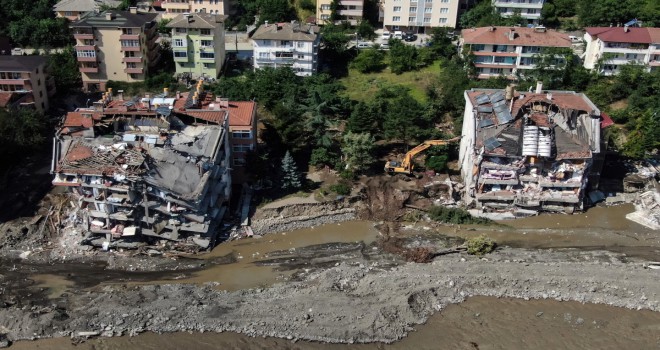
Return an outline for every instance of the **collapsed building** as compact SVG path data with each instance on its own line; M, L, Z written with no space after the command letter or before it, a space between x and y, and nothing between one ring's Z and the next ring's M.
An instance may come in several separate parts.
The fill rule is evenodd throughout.
M227 102L217 98L216 104L203 103L213 96L203 92L200 83L188 93L177 93L173 96L165 89L163 94L153 97L147 96L124 100L122 91L115 96L110 88L92 108L80 108L66 115L53 141L53 156L51 171L54 175L53 185L66 186L77 199L85 234L84 243L105 248L119 247L134 248L148 243L170 241L203 248L214 247L224 218L228 211L232 187L232 157L230 135L230 110ZM205 110L213 122L189 116Z
M516 213L530 214L540 211L572 212L583 209L585 193L590 188L597 188L603 161L601 129L611 124L611 119L605 115L583 94L570 91L543 91L542 84L538 82L536 92L518 92L511 86L504 90L490 89L474 89L464 92L466 103L459 159L466 192L464 197L467 203L485 211L511 210Z

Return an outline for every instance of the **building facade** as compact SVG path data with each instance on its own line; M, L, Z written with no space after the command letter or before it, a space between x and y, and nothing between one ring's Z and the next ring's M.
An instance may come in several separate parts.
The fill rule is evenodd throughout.
M71 24L76 42L75 48L85 91L104 91L108 80L130 82L144 81L149 71L160 61L160 46L157 42L158 36L155 13L138 13L137 8L133 7L128 11L109 11L84 18Z
M4 108L17 107L30 107L42 112L46 111L50 107L49 102L49 97L53 96L56 91L54 79L47 74L47 58L43 56L22 56L0 55L0 106Z
M121 1L117 0L61 0L52 8L57 17L63 17L68 19L71 21L75 21L80 19L86 14L100 11L104 7L115 8L121 4Z
M504 17L510 17L517 13L528 21L529 24L539 24L542 10L545 0L493 0L492 3L500 15Z
M606 75L618 74L620 66L628 64L636 64L645 65L648 70L659 69L660 65L660 28L642 28L626 26L622 27L588 27L584 36L586 46L584 60L584 67L588 69L598 69L599 74Z
M162 18L173 18L181 14L190 13L203 13L219 15L224 15L228 14L228 2L221 0L163 0L160 5L165 11Z
M193 79L204 78L216 78L221 72L225 59L225 34L223 21L226 16L204 13L191 13L175 17L167 26L172 29L172 39L171 43L177 74L186 75Z
M524 71L535 67L538 60L538 55L543 53L544 48L556 47L570 49L572 45L568 35L541 27L530 28L520 27L483 27L462 30L462 35L459 41L460 52L470 51L475 57L474 63L481 80L502 75L514 80L519 75L524 76Z
M603 162L601 131L606 124L600 111L584 94L571 91L544 91L539 81L535 92L516 92L512 86L505 90L493 89L473 89L465 92L465 108L459 159L466 192L464 197L467 202L485 211L511 210L518 212L558 211L571 213L583 209L585 194L592 189L597 189Z
M364 0L339 0L337 11L338 18L336 22L347 21L354 25L358 24L363 19L364 5ZM318 24L324 24L329 22L332 12L331 8L333 0L318 0L316 4L316 15Z
M383 5L383 21L384 29L391 31L399 30L406 31L411 31L417 33L430 33L430 29L436 27L449 27L454 28L457 26L459 7L462 0L426 0L422 1L412 0L384 0Z
M309 76L316 72L318 68L318 53L320 40L319 27L308 24L301 24L295 21L290 23L276 23L272 24L266 23L260 26L251 37L254 51L253 56L253 64L255 69L259 69L265 67L290 67L300 76Z

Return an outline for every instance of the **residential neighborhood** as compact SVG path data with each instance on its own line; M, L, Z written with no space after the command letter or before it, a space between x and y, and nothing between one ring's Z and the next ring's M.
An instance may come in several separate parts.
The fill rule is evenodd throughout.
M0 348L252 349L326 348L340 346L440 349L654 349L659 343L660 309L660 121L660 11L655 0L145 0L7 0L0 9L5 21L0 33Z

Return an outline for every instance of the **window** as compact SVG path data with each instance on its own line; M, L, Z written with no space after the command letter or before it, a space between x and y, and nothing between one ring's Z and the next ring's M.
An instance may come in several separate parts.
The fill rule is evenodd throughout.
M174 51L174 57L177 58L187 58L187 52L185 51Z
M320 6L321 10L330 10L330 5L328 4L324 4Z
M401 6L394 6L393 8L393 12L401 12Z
M200 31L200 35L211 35L211 30L209 29L201 29Z
M493 74L501 74L503 73L503 69L501 68L490 68L490 73Z
M427 18L424 18L423 22L425 23L429 23L431 22L431 18L429 17L425 17Z
M320 18L323 20L329 20L330 16L331 15L325 14L321 14Z
M122 28L122 34L127 35L132 35L133 33L133 28Z
M298 54L297 57L299 59L305 59L305 55L303 54Z
M292 46L290 41L285 40L281 40L283 41L280 41L280 45L282 46L289 47L287 46Z
M265 52L260 52L259 54L259 58L262 59L268 59L269 57L269 53Z
M96 52L93 50L78 50L77 53L77 57L96 57Z
M417 7L410 7L409 10L409 12L417 12Z
M200 58L203 59L214 59L215 57L215 53L213 52L200 52Z
M427 13L432 13L432 9L433 11L432 7L429 7L425 8L424 12Z
M625 57L626 59L631 60L636 60L637 58L637 54L626 54Z
M185 28L175 28L175 33L180 34L185 34L187 33L187 29Z
M75 16L74 15L72 11L65 11L64 14L64 16L69 17Z
M414 22L416 21L416 17L412 16L410 16L408 21L410 22Z
M433 0L425 0L426 3L433 3Z
M185 47L184 42L184 40L180 38L175 38L173 41L173 47Z
M245 166L246 164L246 160L243 158L238 157L234 157L233 160L233 165L236 166Z
M448 8L440 8L440 13L443 14L449 13L448 12Z
M138 40L121 40L121 46L124 47L139 47L140 45Z
M238 145L234 145L233 148L233 152L242 153L247 152L252 150L252 145L250 144L240 144Z
M303 42L297 42L296 44L297 48L305 48L305 43Z
M247 130L237 130L232 132L232 138L239 139L250 139L252 138L251 133L251 131Z
M84 39L83 42L84 45L90 46L95 45L94 40L92 39Z
M400 16L393 16L392 19L393 22L400 22Z
M449 0L441 0L441 3L449 3Z
M39 94L40 98L44 97L43 96L43 91L40 91Z
M263 40L262 42L264 46L271 46L271 40Z
M471 47L472 51L476 51L475 52L479 51L483 51L485 49L485 45L483 44L472 44Z
M535 14L537 13L537 9L528 9L527 12L529 14Z
M126 68L137 68L137 64L133 62L128 62L130 63L126 63Z
M291 52L286 52L279 51L275 52L275 57L278 58L288 58L292 59L293 57L293 53Z
M212 63L203 63L203 67L206 69L210 69L214 68L214 64Z
M211 40L201 40L201 46L206 47L212 47L213 45L213 41Z
M37 80L37 85L40 86L41 84L40 79Z
M442 24L446 24L447 22L447 18L439 18L439 23Z

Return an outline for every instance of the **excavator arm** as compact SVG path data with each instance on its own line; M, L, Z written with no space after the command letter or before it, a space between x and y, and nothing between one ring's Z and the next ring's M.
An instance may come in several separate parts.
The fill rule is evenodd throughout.
M402 162L390 161L386 162L385 171L389 173L399 173L412 174L413 170L413 161L416 156L420 153L424 151L432 146L439 145L447 145L460 140L460 137L456 137L451 139L445 140L429 140L422 143L406 153L404 157Z

